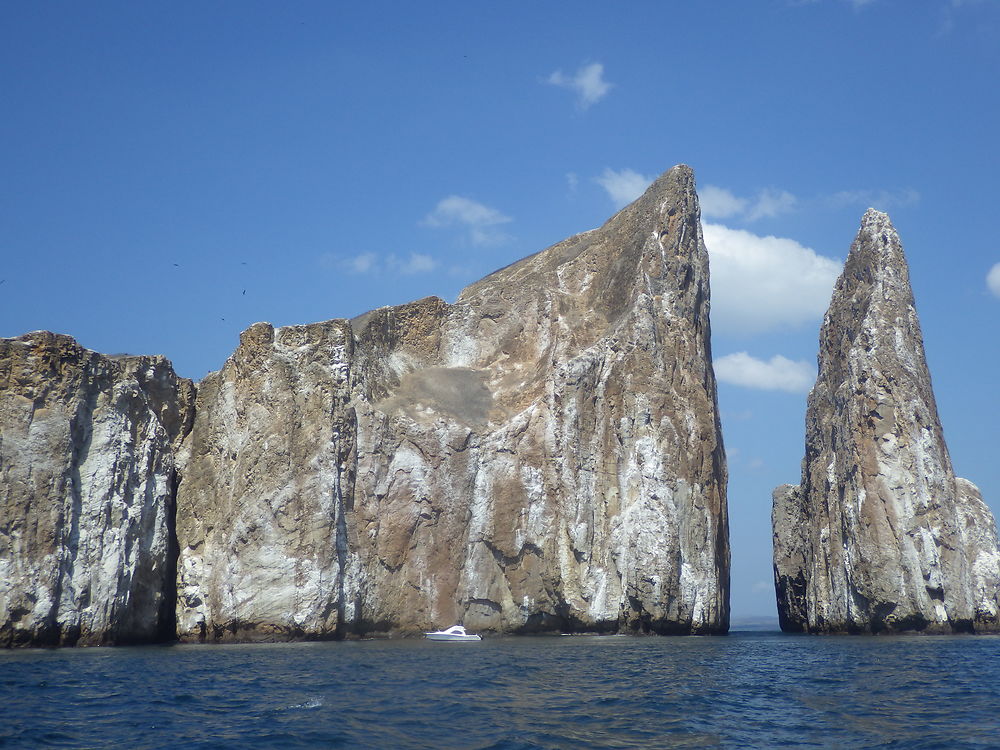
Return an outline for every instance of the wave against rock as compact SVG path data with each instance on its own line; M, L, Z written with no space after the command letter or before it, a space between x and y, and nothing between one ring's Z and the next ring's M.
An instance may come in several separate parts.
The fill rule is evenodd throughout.
M819 374L809 397L806 424L806 447L801 484L778 487L773 494L774 566L781 629L812 632L997 631L1000 590L1000 559L995 521L974 484L954 476L936 408L903 251L897 234L885 213L867 211L831 300L820 334Z
M86 645L141 642L171 638L174 629L173 594L176 553L173 524L176 482L175 452L191 423L194 388L190 381L177 377L163 357L104 356L82 348L68 336L37 332L0 342L0 645Z
M708 266L692 172L681 165L662 175L642 197L595 230L578 235L476 282L452 306L434 297L345 320L280 328L260 323L247 330L225 367L199 384L195 425L185 444L177 526L179 545L177 620L181 638L218 640L414 632L460 621L475 630L502 632L566 630L719 633L728 630L728 540L725 465L710 352Z

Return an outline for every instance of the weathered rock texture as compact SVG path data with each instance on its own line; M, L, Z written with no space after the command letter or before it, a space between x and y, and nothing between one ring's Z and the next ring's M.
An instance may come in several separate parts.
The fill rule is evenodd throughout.
M195 425L186 443L179 499L178 631L183 639L328 637L377 632L407 633L460 622L479 631L524 632L550 629L720 634L728 628L728 543L725 466L710 353L708 264L691 170L677 166L599 229L577 235L471 285L453 306L434 298L371 312L357 319L275 329L264 323L249 328L226 366L199 384Z
M954 476L937 413L903 251L897 234L886 215L869 209L838 281L820 335L819 374L808 401L805 454L801 485L778 487L773 494L774 564L779 614L782 630L816 632L997 631L1000 560L995 522L974 484Z
M129 643L171 638L174 630L175 543L172 530L176 479L174 453L191 423L194 385L178 377L163 357L106 357L82 348L67 336L38 332L0 341L0 646Z

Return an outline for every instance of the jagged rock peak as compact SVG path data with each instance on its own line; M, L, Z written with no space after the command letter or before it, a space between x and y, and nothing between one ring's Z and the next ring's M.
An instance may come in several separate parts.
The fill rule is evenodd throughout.
M997 630L1000 592L1000 559L995 522L974 484L954 476L934 398L902 245L886 213L868 210L836 286L820 334L818 379L809 396L806 420L806 449L800 486L782 485L773 494L774 571L780 621L783 630L817 632L887 632L913 630L940 632Z
M354 319L246 335L236 356L199 386L196 424L188 439L178 514L180 551L177 617L181 638L211 640L339 636L380 632L413 633L458 622L477 630L500 632L566 630L708 633L727 630L729 559L725 464L710 355L708 267L693 176L683 165L670 170L600 228L576 235L469 285L452 306L434 297L371 312Z
M852 245L842 273L835 287L834 302L838 301L838 297L867 302L878 301L885 304L893 300L895 304L913 307L913 299L909 276L908 266L899 236L887 214L870 208L863 216L858 234ZM871 293L870 285L878 285L879 293Z

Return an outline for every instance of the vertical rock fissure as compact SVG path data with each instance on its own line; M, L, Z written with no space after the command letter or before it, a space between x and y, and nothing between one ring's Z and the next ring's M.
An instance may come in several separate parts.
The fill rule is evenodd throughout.
M157 620L156 640L164 643L177 640L177 603L178 591L177 586L179 553L180 549L177 534L177 500L182 477L176 468L170 471L170 490L166 505L167 552L164 564L164 582Z

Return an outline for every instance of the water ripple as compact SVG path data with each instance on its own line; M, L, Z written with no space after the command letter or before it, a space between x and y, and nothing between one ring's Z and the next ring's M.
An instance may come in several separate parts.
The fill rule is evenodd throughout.
M981 748L997 746L1000 694L994 675L1000 673L1000 638L960 637L816 638L744 633L722 638L535 638L487 640L469 647L414 641L20 651L0 652L0 747L261 748L279 747L501 748L655 747L670 748L736 747Z

